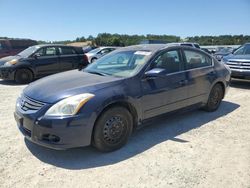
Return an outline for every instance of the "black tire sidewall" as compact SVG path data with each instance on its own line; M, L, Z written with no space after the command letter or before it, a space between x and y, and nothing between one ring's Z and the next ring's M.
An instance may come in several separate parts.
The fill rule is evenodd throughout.
M223 96L223 89L221 85L219 84L215 84L217 85L214 85L210 93L209 98L207 104L205 108L206 110L212 112L218 109L222 100ZM215 105L214 106L211 102L211 99L215 91L216 90L218 89L219 91L220 97L219 102Z
M33 79L33 75L31 71L27 69L18 69L15 74L15 81L18 83L23 84L30 83ZM22 74L26 74L27 75L27 79L24 80L22 77Z
M133 122L132 117L130 113L126 108L120 107L114 107L112 108L111 108L102 113L100 117L98 119L95 125L93 136L93 144L99 151L108 152L116 150L120 148L124 145L125 145L132 132L133 126ZM118 116L122 118L125 124L126 128L126 134L123 136L118 144L109 144L104 141L104 137L103 132L104 126L107 120L111 118L113 116Z

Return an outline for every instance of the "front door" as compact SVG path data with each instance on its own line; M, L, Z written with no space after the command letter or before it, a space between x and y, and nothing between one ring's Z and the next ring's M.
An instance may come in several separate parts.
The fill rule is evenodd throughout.
M141 81L143 94L142 101L142 105L144 113L144 119L152 117L172 111L186 106L187 92L186 82L187 82L185 73L183 73L183 60L179 49L172 49L170 50L164 51L160 54L153 60L149 69L158 68L162 68L166 70L166 74L164 76L152 78L149 79L145 78Z
M50 46L52 47L44 47L40 49L35 53L36 55L35 59L33 60L35 65L35 69L37 74L37 77L40 77L52 74L57 73L60 71L59 64L59 59L57 47Z

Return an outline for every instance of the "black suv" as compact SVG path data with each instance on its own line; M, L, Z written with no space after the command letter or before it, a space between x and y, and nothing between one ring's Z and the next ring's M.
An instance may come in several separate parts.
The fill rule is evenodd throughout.
M87 57L84 54L82 48L75 47L63 45L56 45L48 44L46 45L36 45L28 48L15 56L10 56L0 59L0 78L8 80L14 80L18 83L28 83L32 81L37 78L39 78L56 73L74 69L82 68L86 66L88 63Z

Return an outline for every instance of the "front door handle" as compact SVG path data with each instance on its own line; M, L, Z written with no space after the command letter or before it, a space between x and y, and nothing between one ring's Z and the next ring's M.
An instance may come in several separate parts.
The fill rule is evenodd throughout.
M189 80L182 80L178 83L182 86L183 86L187 85L188 81Z

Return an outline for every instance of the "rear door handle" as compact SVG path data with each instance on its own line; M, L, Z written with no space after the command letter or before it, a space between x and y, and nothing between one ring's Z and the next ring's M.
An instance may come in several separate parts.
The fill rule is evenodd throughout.
M182 86L187 85L188 81L189 80L182 80L178 83Z

